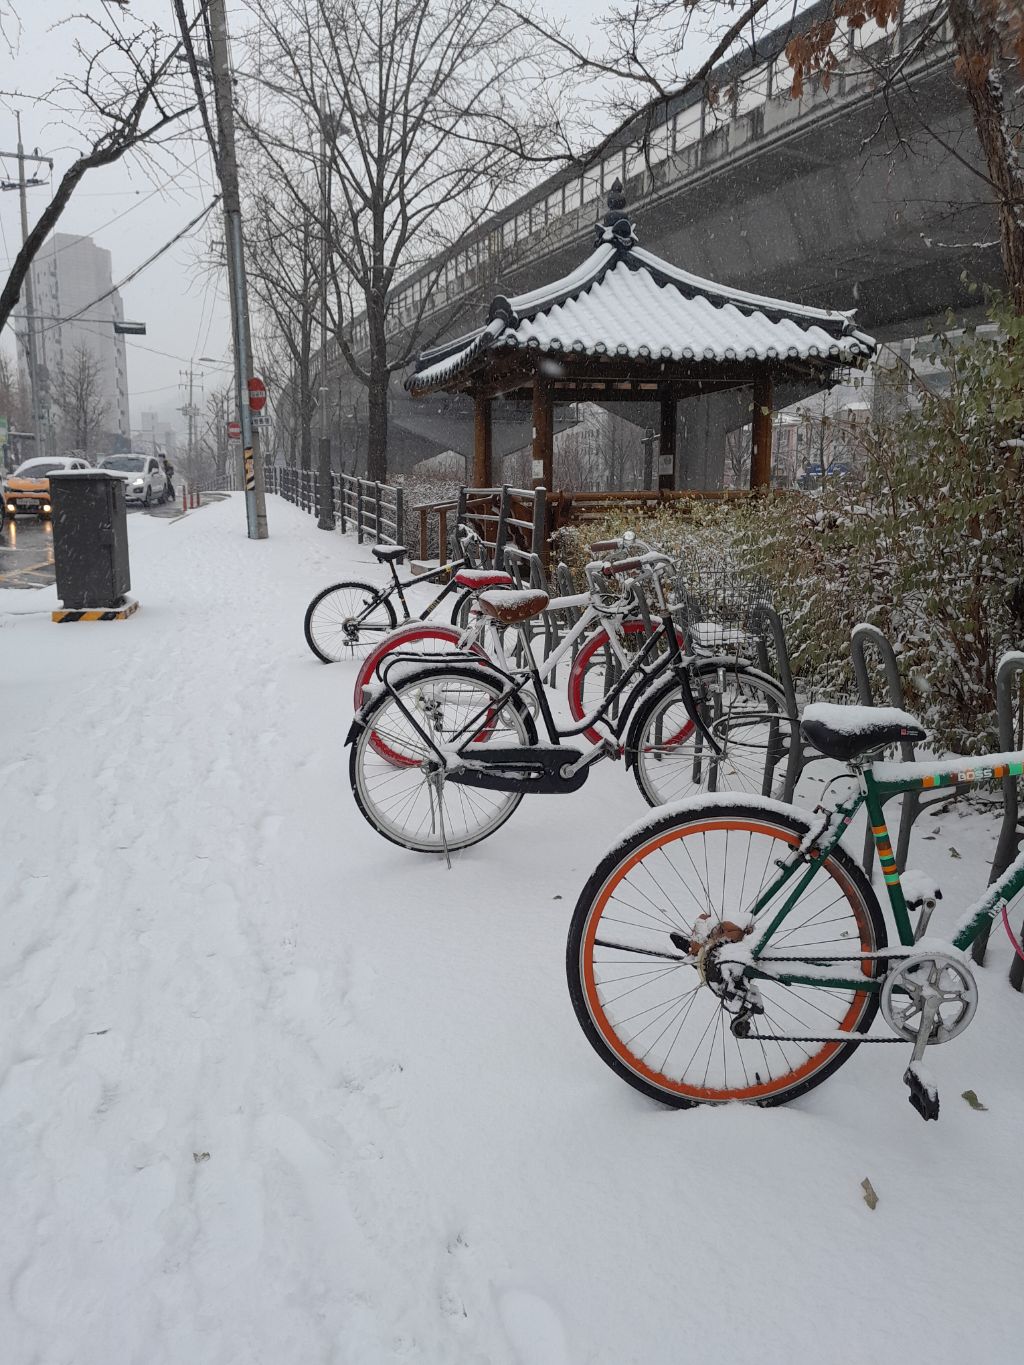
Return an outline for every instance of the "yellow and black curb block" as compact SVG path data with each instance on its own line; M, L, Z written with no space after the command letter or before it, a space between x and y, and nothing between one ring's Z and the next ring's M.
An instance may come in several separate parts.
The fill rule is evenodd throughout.
M137 599L126 597L120 606L111 608L98 608L64 609L54 610L51 614L52 621L58 623L66 623L84 621L104 621L123 620L133 615L139 608L140 604Z

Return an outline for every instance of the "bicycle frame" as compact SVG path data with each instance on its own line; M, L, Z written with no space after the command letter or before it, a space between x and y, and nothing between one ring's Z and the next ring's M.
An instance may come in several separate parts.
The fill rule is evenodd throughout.
M750 951L755 965L772 938L830 853L836 848L857 812L865 806L901 949L911 950L916 940L882 808L890 797L942 787L976 786L986 781L1024 775L1024 752L984 755L969 766L958 767L969 760L956 760L946 764L884 763L851 769L859 781L856 794L825 813L819 833L804 841L780 867L780 873L755 902L751 915L754 921L791 881L794 886ZM966 951L1003 905L1009 902L1024 886L1024 851L963 915L951 946ZM818 957L808 954L804 962L812 968L810 972L767 971L752 964L746 975L806 986L835 986L877 992L882 988L883 978L823 976L812 969L829 966L829 955ZM881 957L901 956L899 949ZM840 816L833 829L832 815Z
M457 591L458 587L455 581L455 574L469 563L467 558L445 564L418 575L413 575L403 581L399 579L397 571L393 563L389 565L393 581L391 585L378 590L374 597L353 621L360 625L379 603L397 594L403 608L403 622L412 621L413 617L406 599L404 589L425 582L442 580L443 576L447 576L441 591L416 619L425 620L446 597Z
M716 741L707 733L689 689L688 657L681 652L672 615L666 612L658 629L649 636L593 712L572 726L560 729L553 715L525 631L520 627L529 664L527 671L515 675L492 662L478 664L490 678L501 678L504 683L501 693L484 704L446 744L447 755L442 752L388 681L395 665L414 662L423 665L422 656L404 656L399 652L386 661L379 675L406 718L437 758L449 766L452 754L479 767L488 765L486 749L469 755L464 751L478 740L480 728L486 725L488 715L499 710L533 683L540 713L550 744L557 747L562 740L578 736L601 721L610 729L610 736L584 750L573 767L585 767L609 754L610 745L617 752L636 704L656 679L672 670L678 675L685 705L692 719L717 752ZM625 703L614 721L608 714L625 693ZM664 636L667 651L649 663ZM451 662L446 660L436 665L439 676Z

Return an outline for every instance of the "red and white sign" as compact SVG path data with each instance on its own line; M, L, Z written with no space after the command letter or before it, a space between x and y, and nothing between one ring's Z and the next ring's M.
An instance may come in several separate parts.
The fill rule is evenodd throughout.
M241 439L241 423L232 419L227 422L227 436L229 440L236 441Z
M261 378L254 376L248 380L249 407L256 412L261 412L266 405L267 399L266 386Z

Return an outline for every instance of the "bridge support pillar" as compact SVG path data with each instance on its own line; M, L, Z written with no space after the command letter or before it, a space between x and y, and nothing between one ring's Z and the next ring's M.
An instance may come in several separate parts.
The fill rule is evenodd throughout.
M675 487L685 489L721 489L724 485L726 461L726 440L728 433L750 423L750 389L743 388L684 399L680 412L680 436L675 473Z
M492 454L493 450L492 429L492 399L488 396L477 395L475 399L474 416L474 441L473 486L477 488L489 488L494 486L492 472Z

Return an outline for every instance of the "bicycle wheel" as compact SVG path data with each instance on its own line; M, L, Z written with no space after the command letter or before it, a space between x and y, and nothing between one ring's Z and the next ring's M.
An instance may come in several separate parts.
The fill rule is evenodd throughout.
M702 965L670 936L703 937L724 920L745 928L752 907L777 874L776 859L787 856L811 828L810 818L797 811L768 810L754 798L717 802L712 798L655 816L609 853L589 879L574 910L567 945L567 977L574 1010L587 1038L605 1063L640 1092L677 1108L738 1100L770 1105L787 1102L822 1082L850 1057L878 1011L878 992L849 985L801 985L758 979L764 1013L753 1016L752 1037L735 1037L712 954ZM878 903L860 868L840 849L825 859L769 942L764 955L810 956L822 952L877 953L886 947L885 926ZM863 959L842 964L848 980L884 976L884 962ZM782 906L783 892L760 912L762 926ZM838 1033L851 1034L850 1044L827 1036Z
M772 795L785 776L789 755L799 740L797 719L789 716L784 691L769 676L742 664L722 666L709 662L693 667L691 685L700 716L722 749L716 756L705 738L691 722L679 689L668 688L645 705L630 736L634 777L648 804L655 806L690 796L702 790Z
M595 709L622 675L623 668L611 647L608 631L602 627L586 639L572 663L568 680L568 699L571 716L578 722ZM644 621L630 619L622 622L623 644L628 658L638 653L648 635ZM595 728L590 726L584 733L591 743L599 742L602 734ZM615 719L617 713L615 708L609 713L609 719ZM681 646L683 639L682 632L676 631Z
M353 704L354 710L358 710L366 699L363 691L377 682L376 672L379 662L395 651L414 654L457 653L461 632L452 626L416 621L398 627L382 639L367 655L360 666L355 680Z
M496 745L535 745L537 731L527 710L517 695L500 704L504 684L500 678L489 679L482 668L452 666L443 672L428 670L408 675L391 692L383 694L366 713L366 724L351 747L350 778L358 807L370 824L389 841L414 851L435 852L465 848L489 836L505 823L522 800L522 793L479 789L452 782L435 770L435 753L402 709L402 705L439 747L472 742L485 751ZM398 764L385 753L401 755Z
M347 581L330 585L315 596L307 608L304 620L305 638L312 652L325 664L360 657L397 624L397 616L388 597L378 598L379 590L371 584L357 581Z

